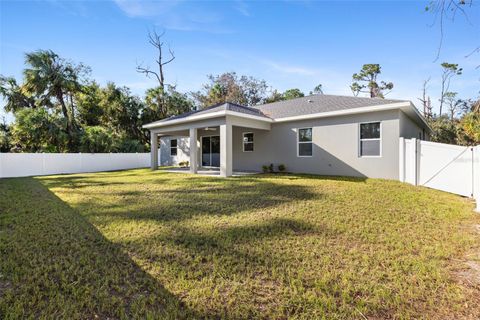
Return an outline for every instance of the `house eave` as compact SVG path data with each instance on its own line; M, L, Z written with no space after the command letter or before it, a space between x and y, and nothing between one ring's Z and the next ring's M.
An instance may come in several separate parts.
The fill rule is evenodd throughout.
M422 125L426 128L432 132L433 130L430 126L425 118L418 110L413 104L414 103L409 102L410 106L405 109L402 109L406 114L415 119L419 120L421 121L416 121L417 123Z
M382 111L393 110L401 110L411 116L416 118L417 122L422 125L431 130L431 129L425 119L418 111L413 104L409 101L405 101L403 102L399 102L373 106L361 107L358 108L341 110L325 112L310 114L295 116L274 119L274 123L278 123L285 122L305 120L338 116L358 114L365 113Z
M403 107L408 107L410 104L410 102L401 102L397 103L394 103L382 105L370 106L354 108L347 109L309 114L287 117L277 118L273 121L278 122L285 122L303 120L311 119L328 117L355 114L371 112L382 111L386 110L399 109Z
M257 116L243 113L229 110L220 110L222 111L213 112L205 114L198 115L194 115L179 119L176 119L168 121L156 122L150 123L142 126L142 128L147 129L152 129L179 124L191 122L201 120L211 119L221 117L225 117L230 115L235 116L242 118L255 120L269 123L273 123L273 119L265 117Z
M425 119L410 101L405 101L403 102L399 102L380 105L333 111L279 118L274 119L270 118L252 115L229 110L224 110L198 115L192 115L184 118L150 123L142 126L142 128L149 130L178 124L182 124L200 120L211 119L230 115L248 119L256 120L268 123L278 123L294 121L306 120L338 116L357 114L390 110L401 110L414 119L419 124L425 126L427 129L432 130Z

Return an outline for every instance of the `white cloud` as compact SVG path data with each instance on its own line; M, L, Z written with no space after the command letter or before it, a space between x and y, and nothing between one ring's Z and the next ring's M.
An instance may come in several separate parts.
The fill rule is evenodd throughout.
M234 5L234 9L241 13L244 16L249 17L251 16L247 3L241 0L237 0Z
M312 76L316 74L317 73L314 69L305 67L282 64L269 60L262 60L262 59L258 61L268 66L273 69L280 72L290 74L294 74L308 76Z
M120 9L128 16L134 18L143 18L151 20L158 26L166 29L182 31L196 31L219 34L232 33L232 31L221 24L223 20L223 15L218 12L208 10L194 2L188 2L180 0L166 1L152 1L130 0L113 0Z
M67 12L72 15L84 17L87 17L89 14L87 7L84 2L78 1L71 1L51 0L47 0L47 4L48 3L56 8L63 10Z
M172 0L170 1L151 1L129 0L114 0L118 7L127 15L131 17L150 17L162 14L167 12L177 6L181 1L177 0L177 1Z

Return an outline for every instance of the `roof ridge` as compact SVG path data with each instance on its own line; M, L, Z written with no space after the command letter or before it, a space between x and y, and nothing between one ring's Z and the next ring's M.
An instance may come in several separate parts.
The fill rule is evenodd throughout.
M266 106L277 103L285 103L295 101L312 97L333 97L344 98L364 100L369 100L382 101L380 100L390 101L405 102L409 100L392 99L380 98L361 97L353 96L342 95L324 94L310 94L302 97L292 98L292 99L276 101L263 104L255 106L255 108L259 108L265 106Z
M242 108L250 110L258 110L257 108L248 106L235 103L231 102L226 102L227 104L236 106Z
M328 96L346 98L364 99L373 100L383 100L402 101L406 101L408 100L394 99L387 98L373 97L375 98L370 97L366 97L350 96L344 95L326 94L310 94L312 95L308 95L308 97L313 96ZM305 97L307 97L306 95Z

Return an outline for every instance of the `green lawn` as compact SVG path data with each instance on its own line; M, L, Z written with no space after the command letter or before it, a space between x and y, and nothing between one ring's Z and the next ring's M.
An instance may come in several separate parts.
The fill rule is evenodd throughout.
M235 319L256 318L283 319L287 318L372 319L395 318L467 318L480 316L479 285L467 285L458 274L468 274L466 267L479 247L480 235L473 226L480 224L480 217L472 212L474 202L449 194L390 181L287 175L261 175L225 179L143 170L0 180L0 318L171 318L222 318Z

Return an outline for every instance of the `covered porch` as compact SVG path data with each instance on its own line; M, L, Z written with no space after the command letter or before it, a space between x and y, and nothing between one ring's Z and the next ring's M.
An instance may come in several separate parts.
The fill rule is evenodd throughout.
M241 175L250 174L247 172L233 172L233 128L238 127L269 131L271 128L271 119L254 115L244 114L237 114L237 112L224 112L221 114L208 114L200 118L199 116L193 116L161 122L154 127L150 128L151 142L151 169L154 170L158 169L159 161L158 157L159 137L178 136L188 138L188 146L189 168L179 169L176 168L172 171L179 172L188 172L193 174L214 175L218 175L222 177L228 177L234 175Z

